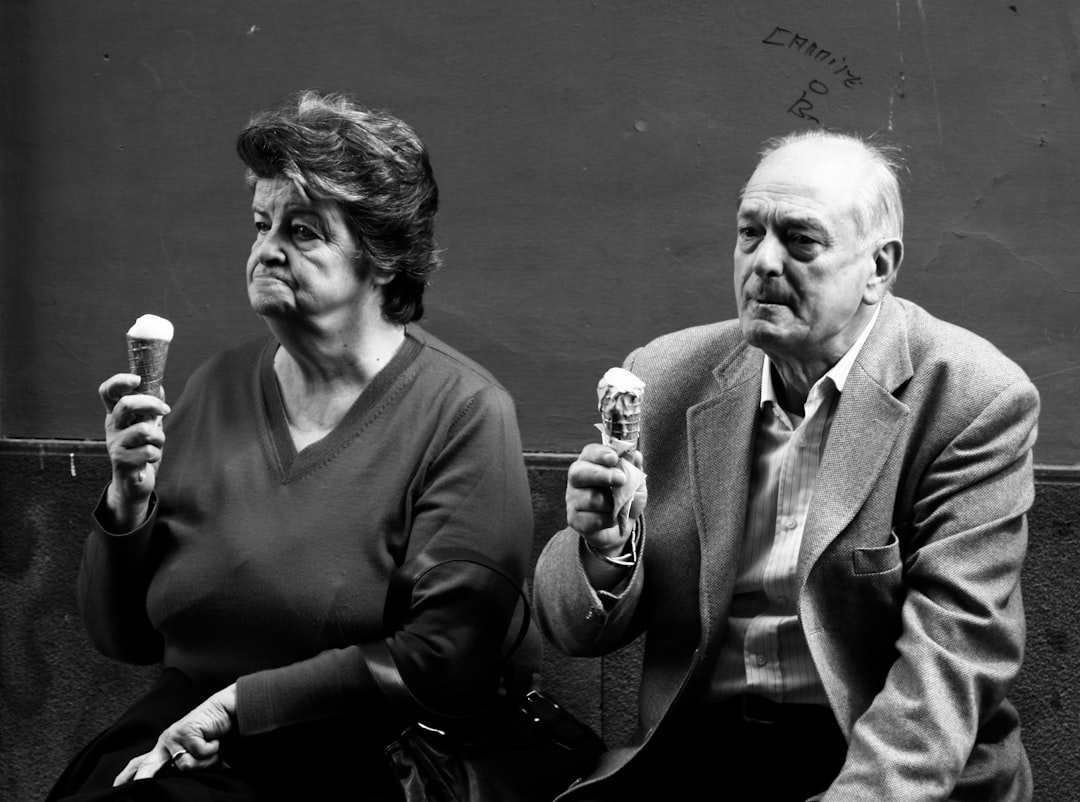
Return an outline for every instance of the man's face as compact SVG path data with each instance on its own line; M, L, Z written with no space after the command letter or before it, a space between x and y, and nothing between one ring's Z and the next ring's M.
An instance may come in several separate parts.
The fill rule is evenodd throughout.
M747 340L780 362L792 361L807 367L834 364L853 344L874 311L871 305L885 291L874 282L876 243L861 243L853 213L860 180L864 182L866 169L860 153L849 145L811 140L788 145L764 158L746 186L739 207L737 221L738 234L734 255L734 283L741 327Z

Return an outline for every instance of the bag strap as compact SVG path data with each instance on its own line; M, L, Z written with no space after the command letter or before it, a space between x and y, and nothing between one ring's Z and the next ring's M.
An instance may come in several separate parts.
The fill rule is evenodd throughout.
M463 562L477 564L500 576L516 590L523 606L523 615L517 634L509 650L502 659L505 663L521 645L527 636L531 621L531 609L527 593L499 564L480 552L466 547L444 546L422 551L399 567L391 577L384 606L383 624L385 632L394 632L402 626L407 616L411 601L413 587L426 574L433 569L451 562Z
M383 616L384 631L388 633L396 631L403 625L410 607L413 587L429 571L452 562L465 562L482 566L501 577L514 587L523 605L522 621L512 645L500 661L505 666L527 636L531 621L531 610L526 592L502 567L482 553L463 547L440 547L421 552L398 568L392 576L388 587ZM384 640L379 640L368 645L365 651L365 661L372 676L385 695L401 708L417 707L442 720L468 720L470 715L450 715L432 710L414 697L404 682Z

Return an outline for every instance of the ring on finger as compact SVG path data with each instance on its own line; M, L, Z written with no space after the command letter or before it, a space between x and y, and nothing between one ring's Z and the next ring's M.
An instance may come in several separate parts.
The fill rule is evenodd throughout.
M175 767L178 759L182 756L188 754L188 750L184 749L181 749L176 752L171 754L169 763Z

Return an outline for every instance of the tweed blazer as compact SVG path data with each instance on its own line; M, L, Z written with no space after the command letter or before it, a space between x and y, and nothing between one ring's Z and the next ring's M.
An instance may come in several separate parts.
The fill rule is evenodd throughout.
M981 337L937 319L913 303L887 295L837 405L806 520L798 563L798 615L832 710L849 744L847 760L823 800L1029 800L1032 782L1015 710L1005 697L1021 665L1026 633L1019 580L1027 542L1026 514L1034 497L1031 450L1037 431L1039 395L1022 370ZM630 771L659 728L675 726L679 709L702 701L726 625L743 536L764 353L746 343L735 320L668 334L633 352L624 364L646 382L640 444L649 487L641 558L626 586L617 595L599 594L587 583L581 564L580 536L567 528L546 544L535 573L537 619L549 640L571 656L603 655L645 634L636 734L627 743L608 750L592 775L563 795L568 799L593 796L612 773Z

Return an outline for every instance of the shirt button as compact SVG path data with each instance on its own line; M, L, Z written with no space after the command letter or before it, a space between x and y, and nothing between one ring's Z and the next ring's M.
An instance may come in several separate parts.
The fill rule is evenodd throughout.
M765 666L767 662L767 659L765 655L761 655L759 654L756 659L757 664L760 668L760 666Z
M789 531L795 528L797 524L796 519L792 517L787 517L782 520L782 525L784 529Z

